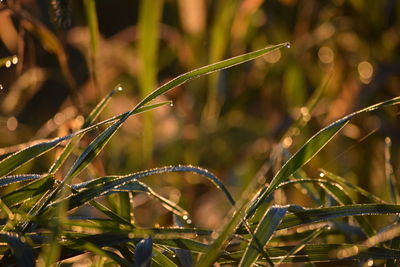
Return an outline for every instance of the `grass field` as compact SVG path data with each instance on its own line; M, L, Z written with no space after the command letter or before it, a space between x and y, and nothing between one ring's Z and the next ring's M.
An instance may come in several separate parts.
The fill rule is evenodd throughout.
M10 0L0 3L0 266L333 266L398 266L400 258L400 198L397 180L399 173L399 83L400 5L395 1L282 1L243 0L117 1L96 0L42 2Z

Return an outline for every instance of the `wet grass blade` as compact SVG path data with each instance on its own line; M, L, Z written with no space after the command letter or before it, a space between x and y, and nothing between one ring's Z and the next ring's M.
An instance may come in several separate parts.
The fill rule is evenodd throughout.
M276 190L277 186L286 180L315 156L353 117L363 113L372 111L386 106L400 104L400 97L396 97L389 100L373 105L350 114L336 121L325 127L313 136L291 157L277 173L273 178L269 185L258 192L258 196L248 212L248 216L251 216L257 208L272 192Z
M264 247L268 242L277 228L279 224L285 215L287 211L288 207L271 207L265 214L258 225L252 238L251 241L247 247L245 252L239 264L239 267L246 267L253 266L260 254L263 254Z
M122 86L118 85L102 99L91 112L87 118L86 118L81 130L90 127L94 122L110 101L113 96L118 92L122 91ZM82 136L77 136L70 140L70 141L56 160L50 168L48 172L51 173L55 173L63 163L70 154L75 146L79 141Z
M261 56L272 51L283 47L288 46L288 42L274 46L265 48L252 52L235 57L199 68L181 75L161 86L151 93L141 101L130 111L124 116L110 126L98 136L91 143L79 157L68 172L64 180L68 180L80 173L100 152L119 128L130 116L134 114L142 107L157 97L174 88L187 82L192 79L223 69L231 67L238 64L243 63Z
M5 204L10 207L14 206L24 201L31 199L31 198L40 196L52 187L54 183L54 178L46 176L45 177L38 179L11 192L6 195L2 196L2 199Z
M22 175L18 175L8 176L0 178L0 187L9 185L15 183L25 181L35 180L40 178L43 175L35 174L26 174Z
M68 135L43 142L39 143L18 151L12 154L0 161L0 177L4 176L24 165L30 161L43 154L53 149L59 145L64 141L68 140L74 137L95 129L100 126L107 124L126 116L129 113L127 112L104 121L98 123ZM137 114L143 112L165 105L170 104L170 100L165 102L157 103L156 104L144 106L136 110L133 114Z
M153 250L152 260L160 266L169 267L178 267L178 265L176 264L165 255L156 249ZM189 267L188 265L187 267Z
M159 196L146 186L138 181L137 180L145 177L164 173L179 172L195 173L204 177L210 180L224 193L228 200L233 204L234 201L228 190L225 187L222 182L211 173L204 169L198 167L179 165L153 169L132 174L120 177L116 176L103 177L71 187L75 190L79 191L68 198L70 205L70 209L78 207L101 196L114 192L116 190L124 190L148 192L161 201L165 206L176 214L182 216L188 216L187 212L178 206Z
M400 214L400 205L388 204L355 204L353 205L338 206L332 207L311 209L297 210L292 213L285 216L278 228L279 229L283 229L290 228L306 224L314 223L338 218L343 217L354 216L375 215L379 215Z
M242 63L255 59L275 50L285 47L289 47L289 43L283 43L277 45L266 47L262 49L245 54L234 57L215 63L205 66L199 68L189 72L180 75L163 85L158 88L142 100L134 109L141 107L154 99L159 96L170 90L187 82L191 80L210 73L224 69L229 68Z
M400 257L400 251L385 248L375 247L368 248L368 247L362 245L348 244L306 244L303 249L293 255L286 258L284 262L290 263L294 262L303 263L317 263L319 262L329 264L333 266L343 266L341 265L349 266L358 265L361 261L365 261L373 259L396 259ZM273 247L267 248L267 251L273 261L278 262L297 246L280 246L278 247ZM348 248L361 251L359 254L346 258L338 258L336 255L338 251ZM219 263L233 263L237 261L243 253L241 250L230 254L225 258L230 260L221 259ZM259 260L259 264L265 264L265 260Z

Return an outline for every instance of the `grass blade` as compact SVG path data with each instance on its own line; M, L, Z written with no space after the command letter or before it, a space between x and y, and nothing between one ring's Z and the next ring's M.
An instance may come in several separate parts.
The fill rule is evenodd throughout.
M33 174L26 174L22 175L18 175L8 176L0 178L0 187L9 185L15 183L23 181L27 181L39 179L43 175Z
M302 225L307 224L319 222L342 217L352 216L375 215L379 215L400 214L400 205L388 204L355 204L353 205L349 205L330 207L326 208L306 209L293 211L293 213L285 216L278 228L279 229L284 229Z
M272 236L272 235L276 230L279 224L285 215L287 211L288 207L271 207L265 214L255 230L254 236L252 237L251 241L247 247L245 252L239 264L239 267L245 267L252 266L256 261L259 255L264 251L264 247Z
M396 97L389 100L373 105L350 114L336 121L325 127L314 135L291 157L277 173L273 178L269 185L261 190L259 192L248 212L248 216L251 216L257 208L272 192L276 190L277 186L286 180L315 156L347 123L350 119L359 114L372 111L383 107L400 103L400 97Z

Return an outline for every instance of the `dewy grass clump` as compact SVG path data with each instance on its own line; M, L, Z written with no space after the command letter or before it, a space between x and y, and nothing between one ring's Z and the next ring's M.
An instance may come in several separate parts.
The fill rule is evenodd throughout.
M269 266L298 263L306 265L319 264L369 266L375 265L398 266L400 257L399 196L390 159L390 138L385 139L385 166L391 201L386 201L348 180L321 168L316 178L308 176L304 168L353 118L400 103L399 96L356 111L331 123L313 135L275 170L267 172L278 165L268 161L239 197L235 197L221 180L209 170L197 166L187 165L162 166L121 175L110 173L95 178L77 179L78 175L85 176L96 163L99 155L130 117L143 113L148 114L161 107L171 105L171 101L153 102L156 98L193 79L259 58L270 53L283 54L291 45L287 42L216 62L180 75L151 92L141 88L143 97L132 109L100 122L98 117L121 90L124 85L118 85L105 96L86 117L80 128L55 139L39 140L28 146L22 146L4 154L0 161L0 236L0 266L68 266L78 258L90 257L94 266L200 266ZM199 228L185 203L177 203L157 192L157 188L148 181L147 176L160 178L173 173L182 173L209 181L225 199L232 209L218 229ZM68 79L71 75L62 45L46 27L12 5L8 8L22 21L22 26L33 32L40 41L47 44L46 49L55 54L63 76L73 92L74 84ZM161 12L161 3L148 1L141 8L144 16L140 17L141 31L140 58L149 69L154 62L146 61L148 54L154 60L155 28ZM171 221L167 226L142 227L133 219L141 214L133 214L133 196L141 193L161 204ZM99 33L95 0L85 0L82 7L88 20L90 40L90 74L94 84L98 83L97 78ZM293 132L306 125L323 92L326 83L314 93L302 112L283 135L282 143L297 136ZM280 189L299 188L310 198L315 207L309 208L296 204L282 205L276 196ZM53 18L60 28L70 28L71 7L61 1L51 1ZM43 173L25 173L26 167L40 156L53 153L56 148L60 150ZM371 222L370 216L392 215L393 223L377 229ZM19 63L12 57L0 58L0 67ZM140 84L147 86L155 81L142 76ZM224 31L222 23L214 27L216 34ZM213 106L210 114L218 114L218 107ZM57 12L63 17L57 20ZM356 196L364 197L361 202ZM150 76L155 75L152 68ZM273 173L269 179L267 173Z
M321 177L315 179L303 178L300 170L309 161L355 116L387 106L400 103L400 96L355 112L327 126L313 136L286 162L269 183L260 185L256 183L249 186L248 191L236 202L222 182L207 170L193 166L172 166L149 170L122 176L109 175L78 184L71 184L71 179L88 167L128 117L157 108L171 102L149 103L156 97L194 78L248 61L280 48L289 47L287 42L215 63L181 75L155 90L129 111L98 123L94 123L97 117L121 86L118 86L100 102L88 117L82 129L67 136L36 144L16 152L0 161L1 186L6 194L1 197L2 225L1 237L2 265L34 266L37 261L48 264L57 262L88 252L104 258L103 263L113 262L123 266L143 266L149 264L169 266L183 266L187 265L208 266L216 263L246 266L294 262L360 262L377 259L392 262L400 257L400 252L395 248L398 229L393 226L379 232L372 228L364 215L400 214L400 205L387 203L369 194L372 204L355 204L348 192L353 191L365 194L361 189L332 174L323 171ZM169 172L182 172L193 173L210 180L225 196L232 206L232 216L218 232L191 227L189 212L158 194L143 182L143 178ZM158 200L168 210L176 216L176 227L141 228L136 226L129 217L123 217L117 210L113 210L98 202L100 197L127 192L143 192ZM297 206L274 206L272 195L277 189L296 184L303 186L311 184L318 186L338 202L338 206L308 209ZM67 140L67 145L47 173L9 175L31 160L55 148ZM65 174L57 173L82 136L101 125L109 125L82 152ZM347 235L348 231L358 234L363 242L351 244L334 244L319 242L332 235ZM74 210L85 205L91 206L107 217L75 217ZM353 216L358 223L338 226L331 219ZM295 227L303 227L302 232L290 231ZM55 179L56 173L63 178L60 182ZM115 207L123 203L114 203ZM292 245L284 245L287 241Z

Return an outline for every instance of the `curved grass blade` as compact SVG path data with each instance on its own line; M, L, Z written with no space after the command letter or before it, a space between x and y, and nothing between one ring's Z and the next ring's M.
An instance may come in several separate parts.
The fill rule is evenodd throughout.
M3 201L7 206L11 207L35 197L39 197L45 192L51 188L54 184L54 179L48 176L44 176L41 178L33 181L28 184L23 186L20 188L1 197Z
M122 87L118 84L114 89L109 92L96 106L85 120L85 121L81 129L84 129L89 127L92 125L99 115L104 109L111 99L115 94L116 93L122 91ZM70 154L75 146L79 141L81 136L77 136L69 142L62 152L50 168L48 172L51 173L55 173Z
M0 232L0 237L3 237L7 243L19 267L20 266L25 266L30 267L30 266L34 267L36 265L35 262L36 261L34 252L32 247L31 247L26 243L22 237L15 233L5 232ZM6 257L5 257L1 260L5 260ZM4 261L3 264L5 264Z
M206 253L209 247L208 245L194 240L185 238L158 239L155 238L153 243L166 246L178 249L189 252L196 253ZM187 265L182 264L186 267Z
M289 207L271 207L265 214L258 225L252 238L251 241L247 247L245 252L239 264L239 267L248 267L253 265L256 261L259 255L264 251L264 247L268 242L277 228L279 224L285 215Z
M339 206L324 208L296 210L291 214L286 215L277 229L283 229L290 228L306 224L314 223L342 217L353 216L376 215L381 215L400 214L400 205L388 204L356 204L352 205Z
M251 216L257 208L277 187L281 183L288 179L291 175L303 166L313 158L353 117L362 113L369 112L386 106L395 105L400 103L400 97L396 97L389 100L382 102L373 105L350 114L336 121L325 127L314 135L291 157L277 173L273 178L269 185L260 190L254 202L248 211L248 216Z
M119 242L118 240L123 240L120 242L126 242L125 239L131 240L133 238L143 238L151 236L156 240L167 239L176 240L174 239L191 238L209 238L212 232L211 230L191 228L173 227L142 228L135 228L132 226L127 225L122 227L116 227L116 222L108 219L103 219L84 218L80 219L71 219L64 223L67 226L78 226L84 228L104 231L104 234L91 235L82 233L82 238L88 241L100 246L102 240L113 240ZM118 232L115 231L117 228Z
M42 177L43 177L43 175L35 174L25 174L23 175L16 175L8 176L0 178L0 187L9 185L15 183L25 181L36 180Z
M187 82L192 79L223 69L231 67L251 60L277 49L288 46L288 42L274 46L265 48L252 52L231 58L212 64L199 68L181 75L168 82L155 90L138 103L134 108L104 131L98 136L92 142L79 157L68 172L65 179L69 179L75 176L83 170L98 154L128 117L137 112L137 110L145 105L157 97L174 88Z
M102 125L112 122L125 116L130 112L126 112L104 121L98 123L68 135L50 140L36 144L16 152L10 155L4 159L0 161L0 177L4 176L24 165L33 159L53 149L59 145L64 141L92 130L97 128ZM167 102L163 102L151 105L141 107L141 108L136 110L134 114L136 114L150 110L170 103L170 101L165 101Z
M204 169L193 166L184 166L180 165L178 166L171 166L160 168L152 169L120 177L116 176L104 177L96 179L92 181L75 186L75 190L80 190L79 192L70 196L69 199L71 209L82 205L87 202L110 192L110 191L117 190L121 187L122 189L127 186L137 186L137 190L143 190L142 184L137 183L137 180L148 176L165 173L178 172L192 172L211 180L225 195L229 201L235 203L229 192L225 187L222 182L211 173Z

